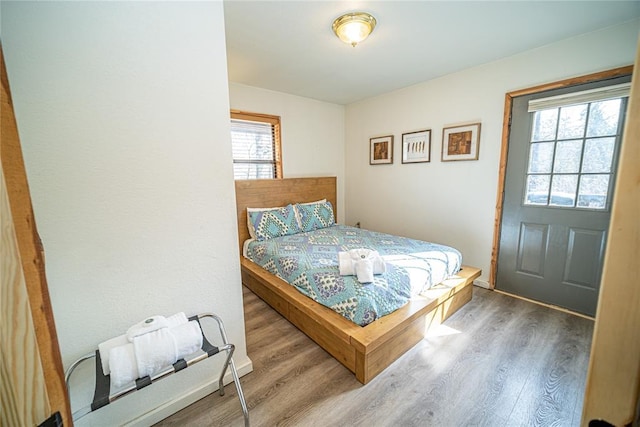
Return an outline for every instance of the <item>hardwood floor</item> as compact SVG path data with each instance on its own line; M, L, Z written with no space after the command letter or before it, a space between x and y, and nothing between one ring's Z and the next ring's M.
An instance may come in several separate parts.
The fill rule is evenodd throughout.
M251 292L244 287L244 302L248 353L254 364L254 371L241 379L253 426L579 426L593 325L593 321L474 286L474 298L442 326L404 355L366 386L361 385L350 372ZM214 393L157 424L161 426L243 426L243 417L233 385L228 385L224 398Z

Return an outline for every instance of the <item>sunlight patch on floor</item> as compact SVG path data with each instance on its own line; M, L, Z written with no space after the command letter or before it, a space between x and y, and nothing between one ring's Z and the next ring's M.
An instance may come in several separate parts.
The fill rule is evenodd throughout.
M443 324L431 327L426 333L425 338L453 335L461 333L461 331L455 329Z

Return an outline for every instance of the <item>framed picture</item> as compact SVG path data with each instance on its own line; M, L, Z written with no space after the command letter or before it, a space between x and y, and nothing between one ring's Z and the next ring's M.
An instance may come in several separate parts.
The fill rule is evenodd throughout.
M479 155L480 131L481 123L472 124L445 128L443 129L442 152L442 161L477 160Z
M391 135L389 136L385 136L373 138L370 139L370 165L383 164L391 164L393 161L393 141L394 137Z
M431 131L429 128L428 130L424 130L407 133L402 133L402 163L413 163L430 162L431 142Z

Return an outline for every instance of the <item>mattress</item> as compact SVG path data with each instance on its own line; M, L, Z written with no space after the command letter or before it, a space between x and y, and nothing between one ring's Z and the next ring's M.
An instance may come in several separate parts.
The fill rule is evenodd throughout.
M463 257L458 250L448 246L341 225L335 225L313 231L293 234L260 241L250 240L245 243L243 256L295 287L303 294L359 325L364 326L402 307L413 297L419 295L459 271ZM355 276L343 276L339 275L338 252L361 248L377 250L385 262L386 272L375 276L373 283L363 284L358 282Z

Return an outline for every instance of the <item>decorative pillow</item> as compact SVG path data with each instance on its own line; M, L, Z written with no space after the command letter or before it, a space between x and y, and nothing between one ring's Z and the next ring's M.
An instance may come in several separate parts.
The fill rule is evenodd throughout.
M297 204L300 205L311 205L321 203L325 203L326 201L326 199L321 199L316 201L303 203Z
M324 199L323 199L315 201L302 203L297 203L295 206L296 215L298 222L302 229L302 222L300 214L300 210L299 206L303 206L319 204L325 203L328 200Z
M252 229L254 234L252 237L260 241L301 232L296 216L295 209L292 205L285 206L287 207L266 209L254 209L248 208L247 211L250 234Z
M253 239L257 239L254 225L252 221L252 216L254 216L258 213L270 211L275 210L282 209L286 208L281 206L282 207L260 208L253 208L247 207L247 225L250 236Z
M333 209L331 203L328 201L321 201L321 202L302 204L296 204L295 208L298 214L298 218L302 232L312 231L317 229L329 227L335 224L335 219Z

